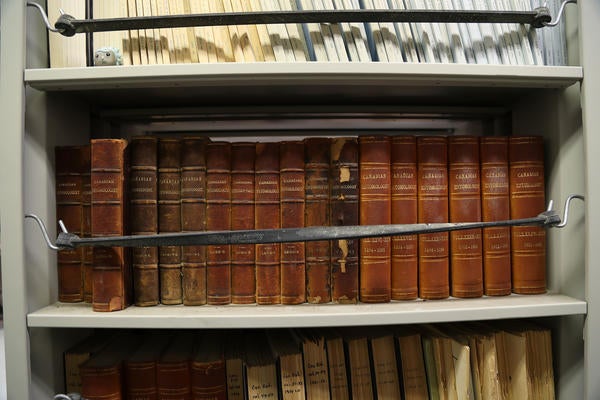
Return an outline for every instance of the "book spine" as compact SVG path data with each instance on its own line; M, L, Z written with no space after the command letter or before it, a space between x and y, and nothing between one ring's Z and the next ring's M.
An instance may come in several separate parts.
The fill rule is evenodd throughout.
M130 179L129 183L130 211L130 230L132 235L146 235L158 233L157 162L157 139L149 136L135 137L130 144ZM138 306L150 306L157 305L160 299L159 286L158 259L158 247L133 247L132 252L132 258L134 293L134 303Z
M81 367L81 375L82 387L81 394L82 398L92 400L123 400L123 376L122 365L120 364L104 368L96 367L85 367L85 365Z
M181 144L180 139L160 139L158 143L158 224L160 233L174 233L181 232L181 197L180 188ZM159 246L160 297L162 304L171 305L182 303L181 246Z
M510 219L509 171L508 164L508 137L490 137L480 137L480 144L482 215L482 221L487 222L505 220ZM511 227L491 227L483 229L483 242L484 294L489 295L507 295L511 293L510 229Z
M479 142L477 136L451 136L448 140L449 209L450 222L481 222L480 158L479 153ZM470 229L450 232L450 246L451 294L455 297L482 297L483 291L482 229Z
M177 362L165 362L159 361L157 364L157 376L158 398L162 400L191 400L191 379L190 362L187 360Z
M156 360L151 361L139 362L127 362L124 364L125 378L126 383L125 385L126 399L133 400L158 400L158 394L156 376Z
M330 210L331 226L354 226L359 224L358 166L359 156L358 140L354 138L336 138L331 141L330 188ZM331 241L331 284L332 302L353 304L358 302L359 295L358 290L359 269L358 265L359 243L358 239L343 239Z
M305 142L305 226L329 226L328 206L329 196L329 186L330 142L328 138L307 138ZM308 303L326 303L331 301L330 278L330 241L312 241L306 243L306 294Z
M391 224L417 224L417 159L416 136L396 136L392 138L391 157ZM417 235L401 235L392 238L391 268L391 296L393 300L408 300L418 298L418 242Z
M418 223L448 222L448 182L447 159L447 137L429 137L417 137L418 210ZM449 296L449 235L447 231L438 233L422 234L418 235L419 266L419 297L426 299L434 299L445 298Z
M91 144L91 224L93 237L116 236L126 235L126 203L125 199L126 187L126 151L127 141L123 139L92 139ZM93 251L93 290L92 306L93 310L102 312L122 310L132 303L132 284L129 253L124 247L96 247Z
M91 227L91 145L88 144L85 151L83 152L82 195L82 236L90 238L92 234ZM83 248L82 260L83 266L83 298L85 303L92 303L93 273L93 247L87 246Z
M206 229L210 231L231 230L231 144L227 142L212 142L206 145L206 164L207 168L206 193ZM208 245L207 250L207 303L215 305L227 304L231 303L231 262L230 245Z
M86 146L61 146L55 148L56 210L56 219L62 221L70 232L81 236L83 228L83 179L82 175L84 166L83 161L83 154L86 150ZM80 302L84 300L83 285L83 248L58 250L57 255L58 291L58 300L62 302Z
M305 176L304 143L300 141L287 141L280 143L280 216L282 228L299 228L304 226L305 212ZM305 242L293 242L291 243L282 243L280 256L281 270L281 304L297 304L304 303L306 298L305 286Z
M191 365L191 382L192 400L227 400L227 389L225 363L223 359L215 362L200 362L194 361Z
M280 227L280 199L279 176L279 143L256 143L255 176L256 187L255 192L255 229L276 229ZM280 245L276 243L268 244L256 244L255 249L256 281L256 300L258 304L281 304L280 252Z
M359 192L360 225L391 224L391 141L389 136L360 136L359 141L359 149L360 153L359 168L360 181ZM389 302L391 298L391 237L374 237L360 240L360 301L365 302Z
M538 136L527 136L519 137L513 136L509 138L510 200L510 215L511 219L534 217L545 210L544 153L544 147L543 138ZM511 253L512 275L512 291L521 294L537 294L546 292L546 232L543 227L527 226L511 227Z
M206 140L202 138L183 138L182 142L181 167L181 216L182 232L195 232L205 230L206 204L206 167L205 150ZM184 305L202 305L207 303L206 286L206 246L183 246L182 251L182 292Z
M321 336L305 337L302 345L305 376L306 395L306 399L319 398L322 396L328 399L330 390L327 351L325 345L325 339Z
M254 228L254 202L255 186L254 165L256 148L254 143L232 143L231 195L231 230L250 230ZM231 246L231 259L232 281L231 286L232 304L250 304L256 302L255 249L255 244L240 244Z

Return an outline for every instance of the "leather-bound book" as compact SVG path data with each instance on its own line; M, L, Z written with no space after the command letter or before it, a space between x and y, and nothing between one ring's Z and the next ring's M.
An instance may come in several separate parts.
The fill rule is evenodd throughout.
M305 212L305 176L304 145L303 141L285 141L280 144L280 212L282 228L298 228L304 226ZM305 271L305 242L293 242L291 243L282 243L280 256L281 270L281 304L297 304L304 303L306 298Z
M206 187L206 229L210 231L231 230L231 144L227 142L211 142L206 145L207 180ZM215 305L227 304L231 303L231 264L230 245L208 245L207 250L207 303Z
M480 138L481 190L482 221L486 222L506 220L510 219L509 169L508 164L508 137L485 136ZM510 227L489 227L483 229L483 260L484 294L492 296L497 295L507 295L511 293L510 229Z
M195 354L192 360L191 367L191 378L192 400L227 400L227 379L226 375L224 345L225 346L223 333L218 331L206 331L199 339L195 350Z
M134 235L149 235L158 233L157 160L157 145L158 141L155 137L147 136L140 136L132 139L130 143L130 177L129 181L130 233ZM132 259L134 294L134 304L138 306L151 306L156 305L160 302L158 261L158 247L132 247Z
M82 237L91 237L92 233L91 228L91 145L87 144L87 150L83 154L82 193L82 214L83 212L82 233ZM83 268L83 297L85 303L92 303L93 273L93 246L87 246L83 248L82 258Z
M192 400L191 387L191 361L193 356L194 342L194 334L189 332L175 334L170 342L161 355L157 363L157 374L158 398L162 400Z
M231 165L231 230L254 230L254 204L255 182L254 172L255 148L255 143L238 142L232 143L231 152L232 156ZM231 286L232 304L250 304L256 302L255 253L255 244L238 244L231 246Z
M280 202L279 167L279 143L274 142L256 143L255 176L255 229L275 229L280 228ZM280 244L274 243L267 244L256 244L255 249L256 281L256 303L261 304L281 304L280 251Z
M449 209L450 217L450 222L481 222L480 160L479 155L479 142L477 136L450 136L448 140ZM479 297L483 294L482 229L469 229L450 232L450 260L451 282L451 295L455 297Z
M306 138L305 143L305 226L329 226L329 208L328 204L329 198L330 138ZM312 241L306 243L306 295L308 303L326 303L331 301L330 281L331 277L330 264L330 241Z
M176 233L181 231L181 192L180 187L181 169L181 143L179 138L160 138L158 144L158 220L160 233ZM182 289L181 246L159 246L160 295L161 303L167 305L182 304Z
M182 232L192 232L205 230L206 204L206 166L205 151L206 139L199 137L193 138L182 138L181 161L181 216ZM206 246L182 246L182 275L183 305L201 305L207 303L206 286Z
M534 217L545 210L544 145L543 138L539 136L511 136L509 140L510 199L510 219L517 219ZM537 294L546 292L546 232L543 227L527 226L513 226L511 232L512 291L519 294Z
M92 139L91 144L91 224L93 237L121 236L126 234L126 201L125 197L127 177L126 169L127 141L123 139ZM92 307L94 311L112 311L121 310L132 304L133 292L130 259L130 252L125 247L95 247L93 251L93 290Z
M332 138L331 142L330 183L330 217L332 226L354 226L359 224L358 177L358 171L359 151L357 138ZM332 301L336 303L351 304L357 303L359 297L358 289L359 269L358 265L359 243L357 239L331 240L331 287Z
M418 204L418 223L449 222L448 199L447 141L447 137L435 136L417 137ZM438 233L419 234L419 297L426 299L441 299L449 296L449 235L447 231Z
M65 393L72 393L74 392L81 393L81 376L80 365L91 358L105 347L111 340L114 335L110 330L101 330L93 331L93 333L73 346L65 350L63 359L64 363Z
M124 362L125 387L126 399L131 400L158 400L157 365L159 359L163 351L169 343L170 335L166 333L152 333L144 337L142 342L136 351L126 358Z
M57 220L62 220L69 232L78 235L82 235L83 223L83 191L84 152L89 152L89 146L60 146L55 148L55 154L56 216ZM58 250L57 255L58 289L58 300L62 302L80 302L84 300L83 285L83 248Z
M391 197L391 220L393 224L417 224L417 159L416 136L396 136L392 138L391 157L391 180L392 184ZM391 296L393 300L409 300L417 298L418 294L418 240L417 235L403 235L392 237Z
M391 224L391 138L387 136L360 136L359 141L360 158L359 163L359 170L360 182L359 187L360 225ZM360 239L360 301L371 303L389 302L391 298L391 237L386 237Z

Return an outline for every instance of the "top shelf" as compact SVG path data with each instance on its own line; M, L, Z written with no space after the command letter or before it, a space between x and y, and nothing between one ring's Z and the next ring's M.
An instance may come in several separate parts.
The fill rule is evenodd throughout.
M455 105L479 105L484 98L487 105L503 105L525 95L532 89L559 89L568 87L583 79L583 68L574 66L532 66L392 63L332 63L310 62L306 63L236 63L159 65L42 69L26 69L24 75L25 83L33 88L48 92L74 92L99 105L122 106L143 106L164 105L166 101L174 105L225 105L248 104L249 99L254 104L293 103L314 104L377 102L392 104L430 104L449 100Z

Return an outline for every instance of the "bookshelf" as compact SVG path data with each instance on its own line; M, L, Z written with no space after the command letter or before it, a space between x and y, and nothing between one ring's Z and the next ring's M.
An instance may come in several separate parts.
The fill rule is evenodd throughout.
M570 67L412 64L343 63L187 65L46 69L46 34L35 13L27 11L24 2L8 0L0 3L0 117L4 139L0 151L0 209L5 336L7 364L8 399L46 399L62 388L61 351L92 328L244 328L253 327L375 325L516 318L543 318L553 326L556 384L559 399L592 398L600 391L600 382L593 377L600 366L600 323L594 303L600 303L595 262L599 257L600 229L593 221L600 219L600 188L594 175L600 166L595 150L600 148L596 130L600 125L600 115L596 112L600 99L600 56L595 48L600 5L585 1L569 10ZM55 254L46 248L36 226L22 218L25 213L34 212L47 222L55 220L53 154L54 145L83 143L93 136L126 135L125 128L142 129L153 122L171 130L187 128L190 119L243 115L255 124L248 136L265 127L265 136L278 136L281 125L270 127L269 120L305 113L317 119L325 111L334 116L359 118L366 125L393 127L398 116L413 116L417 125L427 125L432 116L442 117L452 126L455 113L469 120L482 113L487 121L479 129L501 134L512 126L512 131L544 134L546 141L547 198L561 204L569 193L584 193L586 203L574 203L568 227L549 230L548 263L549 295L414 302L348 306L339 305L196 307L131 308L114 314L93 313L88 306L56 304ZM172 116L160 122L160 115ZM202 129L211 129L208 121Z

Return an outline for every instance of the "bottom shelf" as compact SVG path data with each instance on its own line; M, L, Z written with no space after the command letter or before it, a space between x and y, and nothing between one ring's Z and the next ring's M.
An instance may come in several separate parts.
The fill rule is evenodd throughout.
M426 301L420 300L379 304L363 304L350 305L328 304L319 305L307 304L288 306L229 305L225 306L178 306L130 307L122 311L107 313L94 312L88 303L56 303L28 314L27 321L29 327L69 328L261 328L284 327L409 324L518 318L527 318L572 315L585 315L587 311L587 302L561 294L527 295L514 295L468 299L449 298L444 300Z

